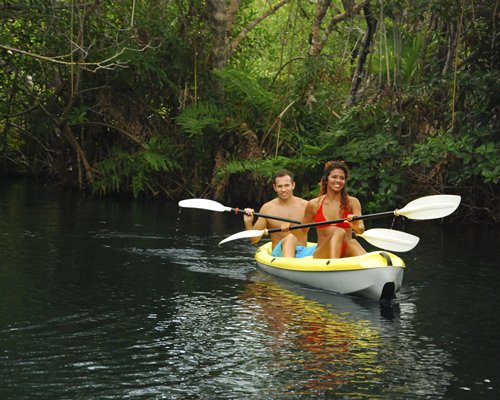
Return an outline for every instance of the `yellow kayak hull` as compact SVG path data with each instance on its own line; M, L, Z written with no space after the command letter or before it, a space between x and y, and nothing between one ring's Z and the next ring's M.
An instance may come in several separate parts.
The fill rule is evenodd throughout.
M335 259L315 259L311 256L302 258L275 257L271 255L272 243L268 242L257 249L255 257L258 267L266 272L279 277L320 289L342 294L356 295L376 300L384 300L393 299L401 288L405 266L404 261L392 253L384 251L378 251L370 252L360 256ZM307 245L314 245L314 242Z

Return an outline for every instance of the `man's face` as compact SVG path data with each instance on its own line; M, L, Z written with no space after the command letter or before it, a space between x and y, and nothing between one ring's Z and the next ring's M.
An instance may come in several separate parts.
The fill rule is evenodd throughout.
M283 199L287 199L291 197L293 195L293 191L295 187L295 182L292 182L292 181L291 177L287 175L288 176L277 177L275 180L275 184L274 182L273 187L279 198Z

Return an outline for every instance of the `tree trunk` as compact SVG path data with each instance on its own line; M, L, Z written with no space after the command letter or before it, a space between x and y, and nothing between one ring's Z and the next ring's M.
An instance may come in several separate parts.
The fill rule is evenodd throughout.
M223 69L227 63L229 56L229 36L230 32L228 32L228 14L226 14L226 0L206 0L206 6L208 17L208 21L213 34L212 63L216 69ZM232 26L232 16L230 20Z
M60 128L63 136L75 152L77 156L77 169L81 168L80 167L79 162L80 160L83 164L88 182L92 183L94 179L94 174L95 170L91 166L88 160L85 152L81 146L73 133L70 125L68 121L64 121ZM79 173L79 186L81 190L83 187L83 183L81 173Z
M365 75L365 71L364 67L366 62L367 57L370 51L378 22L372 13L370 4L368 1L363 7L367 27L361 47L356 68L353 75L349 102L348 100L348 105L355 105L358 101L358 94L361 83Z
M309 50L310 65L312 66L317 65L317 60L329 37L335 26L339 23L347 19L360 12L361 8L370 3L370 0L363 0L360 4L355 4L353 0L343 0L344 12L332 16L320 37L320 28L331 5L331 0L326 0L322 2L320 0L317 5L315 17L311 30L311 46ZM314 102L315 102L314 93L314 77L307 82L305 89L305 97L306 107L311 110Z
M231 0L228 6L225 0L207 0L206 5L207 13L209 17L208 21L214 37L212 52L212 64L217 69L221 69L225 67L229 59L235 51L243 39L260 23L268 17L292 0L281 0L276 4L272 6L265 12L251 21L231 40L235 15L239 7L239 0Z
M248 23L231 41L234 17L239 5L239 0L231 0L228 6L225 0L207 0L206 5L208 20L214 38L212 52L212 66L216 69L221 69L225 68L229 60L241 42L258 24L281 8L291 0L281 0L270 8L265 12ZM227 163L227 153L234 153L234 145L225 141L220 140L217 145L214 166L211 179L211 186L213 189L213 198L217 200L222 200L228 184L228 180L216 181L216 172ZM253 131L246 136L246 144L244 148L255 149L254 143L258 144L258 139ZM224 88L220 86L216 86L215 91L221 100L224 95Z

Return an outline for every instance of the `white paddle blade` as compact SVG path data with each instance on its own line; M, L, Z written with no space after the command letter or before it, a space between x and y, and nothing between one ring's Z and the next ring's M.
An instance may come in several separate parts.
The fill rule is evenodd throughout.
M408 233L390 229L376 228L365 231L362 235L358 235L374 246L384 249L397 252L406 252L414 248L418 243L420 239L416 236Z
M260 237L266 234L266 230L245 230L247 231L242 231L232 235L223 240L219 242L219 246L227 242L234 240L247 238Z
M395 212L396 215L402 215L414 220L424 220L442 218L447 216L454 212L458 207L461 201L461 196L455 195L433 195L419 198L410 202L403 208Z
M228 207L226 207L219 203L215 201L207 199L187 199L179 201L178 206L185 208L193 208L202 209L219 212L229 211L232 210Z

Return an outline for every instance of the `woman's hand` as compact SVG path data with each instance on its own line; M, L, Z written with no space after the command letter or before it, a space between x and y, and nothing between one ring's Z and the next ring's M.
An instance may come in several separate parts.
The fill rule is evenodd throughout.
M353 221L353 219L357 217L357 215L353 214L348 214L346 219L344 222L348 223L355 233L362 234L364 231L364 225L362 221L362 220Z
M353 218L354 218L357 216L353 214L348 214L345 222L350 223L352 223Z

